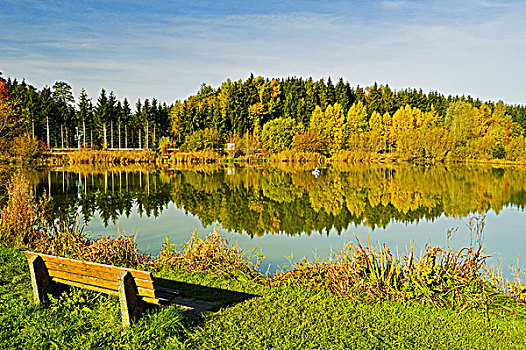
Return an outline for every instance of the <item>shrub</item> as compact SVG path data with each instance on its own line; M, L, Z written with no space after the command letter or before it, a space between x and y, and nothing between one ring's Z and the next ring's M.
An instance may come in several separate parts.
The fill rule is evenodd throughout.
M526 138L523 136L517 136L519 137L512 138L511 142L505 146L505 153L507 158L511 160L525 160L526 158Z
M45 143L34 138L28 137L15 137L10 140L5 142L2 148L5 152L7 156L19 161L23 162L27 162L35 159L40 156L47 147Z
M252 134L248 132L246 132L243 136L240 143L239 148L242 153L247 156L253 156L259 148L260 146L259 138L255 135Z
M506 156L506 152L504 146L501 144L497 144L493 150L492 156L496 159L504 159Z
M295 136L301 131L301 127L293 118L283 118L279 117L266 123L263 127L261 138L262 146L271 152L278 152L284 150L289 149Z
M221 149L223 145L223 141L220 133L216 130L209 128L204 129L196 131L189 137L183 145L181 149L188 151L213 150L217 150Z
M308 129L303 132L296 135L293 140L292 148L299 151L308 152L318 152L322 153L327 147L327 142L326 138L322 136L319 132L314 131L310 129Z
M166 154L168 150L172 145L172 143L168 137L164 136L159 140L159 146L158 148L161 154Z
M179 251L174 244L170 244L168 239L164 244L157 259L152 262L155 269L167 268L177 270L182 270L190 272L204 272L228 276L234 278L240 274L242 274L257 278L261 276L257 270L262 256L258 254L255 266L250 261L250 256L246 256L237 245L232 245L216 230L207 235L202 239L193 234L191 238Z

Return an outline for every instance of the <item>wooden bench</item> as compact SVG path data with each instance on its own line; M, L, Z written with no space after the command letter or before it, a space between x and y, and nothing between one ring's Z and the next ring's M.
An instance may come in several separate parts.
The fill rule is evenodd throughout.
M130 325L133 318L138 315L147 304L164 305L169 305L174 297L182 295L179 291L156 286L150 272L149 272L71 259L61 257L25 251L29 263L34 301L38 305L44 302L47 294L58 295L71 286L78 287L119 297L123 325Z

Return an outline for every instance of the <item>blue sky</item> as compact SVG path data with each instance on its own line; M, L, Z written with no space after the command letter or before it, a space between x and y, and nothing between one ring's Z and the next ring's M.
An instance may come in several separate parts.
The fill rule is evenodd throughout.
M3 0L0 12L0 70L5 77L23 78L39 88L59 80L69 82L74 88L75 97L83 87L95 99L102 87L130 100L155 97L169 103L195 93L203 82L216 86L226 79L245 79L251 73L268 77L311 76L316 79L331 77L335 80L341 77L355 85L388 84L396 89L412 87L449 94L468 94L486 100L503 100L509 103L526 104L526 1L441 0L327 1L57 1Z

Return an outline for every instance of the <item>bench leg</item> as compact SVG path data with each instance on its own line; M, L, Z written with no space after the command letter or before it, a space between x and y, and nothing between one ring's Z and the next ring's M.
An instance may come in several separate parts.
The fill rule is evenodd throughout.
M137 296L137 288L133 277L129 271L124 271L120 273L118 281L119 298L120 302L122 321L125 327L131 324L132 319L135 315L140 303L140 301Z
M47 294L56 294L57 292L55 285L48 273L47 268L43 259L39 256L34 256L29 261L29 266L30 270L31 282L33 290L33 298L36 305L39 305L44 302Z

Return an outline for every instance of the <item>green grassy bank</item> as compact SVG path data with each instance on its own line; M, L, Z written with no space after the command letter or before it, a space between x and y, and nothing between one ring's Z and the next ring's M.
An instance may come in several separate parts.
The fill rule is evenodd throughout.
M270 287L260 281L242 274L234 278L227 275L167 271L157 272L158 276L178 281L180 289L199 298L220 301L218 307L199 316L187 316L177 307L153 309L129 329L121 328L118 300L75 290L41 307L35 307L32 301L30 281L26 258L19 249L0 248L0 349L40 349L44 348L73 349L127 349L272 349L414 349L526 349L526 319L510 313L488 313L480 309L465 310L433 307L410 302L384 301L361 302L346 298L338 298L327 293L315 292L299 287Z

